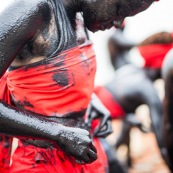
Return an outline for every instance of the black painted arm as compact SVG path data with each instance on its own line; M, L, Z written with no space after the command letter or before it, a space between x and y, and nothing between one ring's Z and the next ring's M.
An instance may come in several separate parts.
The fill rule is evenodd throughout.
M34 138L50 140L63 149L67 153L72 156L76 158L79 163L90 163L96 159L96 152L89 136L89 133L85 130L77 128L66 127L60 124L48 120L42 116L25 111L20 110L0 101L0 132L4 134L9 135L15 136L21 138ZM0 78L2 76L16 56L25 43L32 39L39 30L48 22L49 18L49 12L50 10L46 0L11 0L1 12L0 15ZM77 146L78 150L75 150Z
M8 4L1 7L2 9L0 15L0 76L2 76L9 66L14 59L17 54L24 45L27 42L33 38L38 30L42 28L50 17L50 10L48 4L43 0L33 1L35 0L26 1L28 0L11 0ZM44 14L46 10L47 14Z
M152 126L152 128L155 134L160 151L163 153L165 152L165 148L163 136L163 118L162 105L157 93L157 92L153 85L152 81L149 80L143 72L142 70L136 67L128 65L129 66L123 67L118 71L117 70L116 76L112 82L107 85L107 87L112 94L117 100L119 104L123 107L125 112L130 113L134 113L138 106L145 104L149 107Z
M51 142L56 146L60 147L62 149L68 154L71 156L75 157L76 161L81 164L94 162L93 161L97 159L96 151L95 147L92 145L92 141L91 141L89 132L83 129L64 126L46 118L41 115L36 114L28 111L21 111L18 109L14 107L12 107L5 103L1 102L0 105L0 132L7 135L11 135L20 138L43 139L45 139ZM76 147L78 148L76 151Z
M109 110L105 107L101 101L96 95L97 94L93 93L92 96L90 103L89 107L88 105L87 116L86 123L89 128L89 130L91 126L94 119L95 121L95 119L99 120L99 125L95 128L93 133L93 137L103 137L103 138L107 136L112 133L111 118L111 116Z

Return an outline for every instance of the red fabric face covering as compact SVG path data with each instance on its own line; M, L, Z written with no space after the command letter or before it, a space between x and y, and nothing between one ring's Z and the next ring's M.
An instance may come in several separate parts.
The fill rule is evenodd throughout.
M7 85L3 92L7 98L11 94L14 104L18 107L48 116L56 116L58 117L86 109L90 101L90 98L93 91L94 81L96 66L95 56L92 47L91 43L68 50L49 60L45 60L13 70L7 73L7 76L4 76L4 81ZM15 151L13 155L13 162L10 168L10 173L18 172L19 173L37 172L52 173L56 172L59 173L105 173L105 169L107 168L107 157L98 139L94 139L93 143L97 150L98 159L91 164L81 165L77 164L74 159L65 154L61 149L49 148L45 149L36 147L32 145L25 145L19 139L19 146Z
M138 48L142 57L144 60L144 67L147 67L155 69L160 69L162 65L162 63L166 55L171 48L173 48L173 44L152 44L154 45L139 46Z
M99 86L95 88L94 91L94 92L99 98L107 109L110 111L112 118L123 118L125 116L125 112L124 111L119 104L112 96L112 95L105 87Z

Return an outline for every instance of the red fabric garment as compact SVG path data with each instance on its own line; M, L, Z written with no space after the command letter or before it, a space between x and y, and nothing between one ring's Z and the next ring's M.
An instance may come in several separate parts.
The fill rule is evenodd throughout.
M93 144L96 146L98 159L94 162L90 164L82 165L77 164L74 159L65 154L62 150L52 149L54 148L44 149L32 146L25 146L21 143L19 143L19 148L17 148L13 156L13 159L14 163L10 169L10 173L106 173L107 165L107 159L102 147L101 144L98 139L94 139L94 140Z
M56 116L61 117L61 116L70 112L79 111L86 109L90 100L94 85L95 67L96 66L94 53L92 50L92 46L93 45L89 44L84 46L74 48L66 51L55 57L48 60L44 60L40 62L30 65L30 67L24 66L18 69L10 71L8 75L7 82L11 95L15 103L22 108L48 116Z
M95 87L94 92L99 98L107 109L110 111L112 118L124 118L125 114L124 110L122 108L117 101L113 98L111 93L104 87L100 86L96 86L98 87Z
M147 67L155 69L160 69L162 65L162 63L166 55L171 48L173 48L173 44L151 44L153 45L139 46L138 48L141 55L144 60L144 67Z
M9 171L10 159L11 153L12 141L12 137L9 137L4 135L0 135L0 173L8 173ZM9 104L11 104L10 93L8 89L6 80L7 74L5 74L0 80L0 89L1 87L0 94L0 99L5 102Z
M28 110L48 116L63 116L63 115L86 109L89 103L91 95L93 91L95 71L96 63L94 53L92 49L92 44L88 44L86 45L80 46L64 52L57 56L49 60L44 60L28 66L24 66L18 69L8 72L7 81L8 88L14 103L19 107ZM62 150L53 148L44 149L29 145L25 146L19 139L19 145L13 155L13 162L10 168L10 173L49 173L88 173L105 173L107 168L107 157L98 139L94 139L94 144L97 149L98 158L93 164L80 165L75 162L73 158L66 155Z

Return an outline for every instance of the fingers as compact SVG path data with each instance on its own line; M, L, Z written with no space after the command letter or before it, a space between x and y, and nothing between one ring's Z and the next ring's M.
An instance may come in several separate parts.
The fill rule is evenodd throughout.
M87 159L89 158L90 162L92 162L97 159L97 151L94 145L92 144L92 141L91 144L88 146L87 151L85 152L86 156L85 156L85 161L87 161ZM87 157L86 157L87 156Z
M90 163L96 160L97 159L97 155L95 151L94 153L91 149L90 151L89 149L88 156L90 160Z
M103 115L102 113L102 120L101 118L100 123L96 129L94 133L98 133L104 126L106 126L108 119L109 121L110 116L108 115ZM96 111L93 111L94 115L95 114L94 118L96 118L98 116Z
M85 121L88 127L91 127L92 121L96 118L97 118L98 115L97 115L96 111L91 111L88 116L87 120Z
M104 115L100 125L100 129L104 127L109 119L111 117L107 114L105 115Z
M112 127L110 119L109 122L108 120L105 126L105 129L104 130L96 129L94 133L94 136L101 137L105 137L112 133Z
M105 115L107 116L104 116L102 120L101 121L101 122L97 128L96 127L95 133L98 133L100 131L102 131L100 130L104 127L107 128L108 121L110 121L109 116Z
M76 158L76 163L81 164L87 164L91 163L97 159L97 151L95 147L91 142L90 144L86 149L85 147L84 153L83 151L77 159Z
M91 148L90 146L91 150L93 150L96 154L97 152L97 151L94 145L91 143Z
M81 164L86 164L91 163L97 159L97 155L96 152L92 151L94 150L88 149L87 150L85 153L85 155L84 153L80 159L76 159L76 163Z
M81 160L75 159L77 160L75 160L77 164L82 164L80 165L86 164Z

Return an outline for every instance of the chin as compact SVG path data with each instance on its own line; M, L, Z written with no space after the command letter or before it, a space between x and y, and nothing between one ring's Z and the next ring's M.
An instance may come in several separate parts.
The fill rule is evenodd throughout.
M87 27L88 30L94 33L95 32L102 30L102 29L94 27Z
M85 23L86 28L90 31L93 32L99 31L98 30L95 26L91 25L90 25L87 23Z

